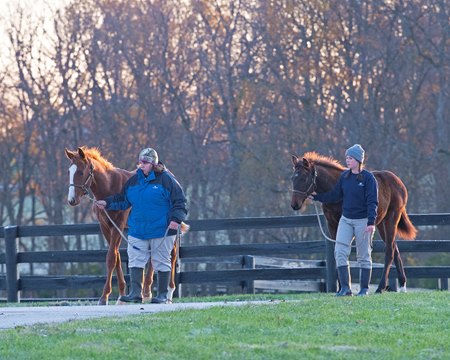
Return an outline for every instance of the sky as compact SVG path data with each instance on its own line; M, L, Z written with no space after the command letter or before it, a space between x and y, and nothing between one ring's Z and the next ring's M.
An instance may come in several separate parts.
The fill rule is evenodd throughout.
M8 11L11 7L14 8L19 4L25 5L27 8L32 9L38 13L42 13L46 8L51 7L56 7L60 6L66 2L66 0L0 0L0 15L8 14Z
M51 13L50 9L56 9L60 7L69 2L69 0L0 0L0 18L3 24L4 20L8 21L15 14L15 10L18 5L22 5L26 10L31 10L34 15L39 16L45 15L49 17Z
M30 10L32 15L37 17L42 16L51 17L51 9L57 9L70 1L68 0L0 0L0 50L0 61L3 65L8 54L4 49L7 47L8 41L6 33L5 24L10 22L11 18L15 16L17 12L14 11L18 5L22 5L25 9Z

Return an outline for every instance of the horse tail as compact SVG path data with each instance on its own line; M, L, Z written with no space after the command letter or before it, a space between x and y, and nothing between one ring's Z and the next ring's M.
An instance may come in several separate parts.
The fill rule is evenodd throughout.
M414 226L411 221L405 209L403 209L402 212L400 220L398 224L397 230L399 237L400 237L406 240L411 240L415 239L416 236L418 231Z

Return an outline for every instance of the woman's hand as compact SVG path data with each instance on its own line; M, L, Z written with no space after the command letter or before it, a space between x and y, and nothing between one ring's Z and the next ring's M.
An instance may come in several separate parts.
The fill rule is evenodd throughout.
M365 231L369 233L371 233L375 232L375 225L369 225L367 226Z
M318 195L317 194L314 190L310 195L309 194L307 198L310 200L314 200L314 195Z

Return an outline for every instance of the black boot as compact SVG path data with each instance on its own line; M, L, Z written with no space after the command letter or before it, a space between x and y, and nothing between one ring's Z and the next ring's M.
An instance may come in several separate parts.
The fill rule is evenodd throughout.
M353 296L350 284L350 271L349 266L341 266L339 267L338 268L338 275L341 287L340 291L335 295L337 296Z
M360 271L360 290L358 294L356 295L361 296L367 296L369 291L369 285L371 277L372 269L361 268Z
M130 268L131 288L130 293L127 295L119 297L119 302L134 303L142 303L142 287L144 272L144 268Z
M157 275L157 296L153 298L152 297L151 303L163 304L167 304L171 302L169 300L168 297L168 289L171 272L169 271L167 272L163 272L159 271Z

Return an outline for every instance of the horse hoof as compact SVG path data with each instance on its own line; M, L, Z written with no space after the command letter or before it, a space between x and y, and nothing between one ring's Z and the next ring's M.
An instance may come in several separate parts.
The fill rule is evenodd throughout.
M128 303L120 300L120 299L119 297L116 302L116 305L126 305L130 303Z
M171 288L169 285L168 290L167 298L171 301L172 301L174 292L175 292L175 287Z
M146 296L145 294L143 297L143 303L151 303L152 297L151 293L150 295Z
M374 292L377 294L382 294L384 290L385 289L381 289L379 288Z
M104 299L99 299L98 304L99 305L108 305L108 301Z
M398 292L401 293L406 293L407 292L406 285L401 287L400 287Z

